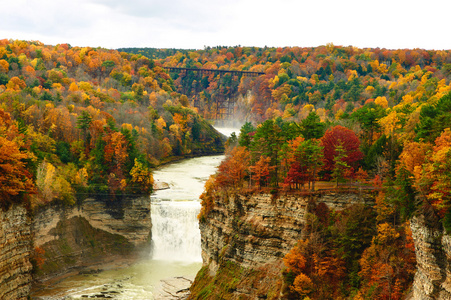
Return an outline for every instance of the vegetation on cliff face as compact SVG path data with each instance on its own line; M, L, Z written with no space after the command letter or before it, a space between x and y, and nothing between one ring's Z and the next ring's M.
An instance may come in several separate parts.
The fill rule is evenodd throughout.
M204 266L198 273L191 289L191 294L189 299L244 299L248 298L250 294L263 298L270 299L276 299L280 293L283 285L283 280L280 271L280 266L274 266L270 265L256 269L240 267L239 264L226 260L222 260L218 272L213 277L209 273L208 266Z
M288 287L285 291L287 299L297 299L307 297L311 299L403 299L412 283L415 270L415 252L410 230L405 224L397 226L390 222L377 222L380 203L376 203L375 210L361 205L354 205L341 212L330 211L325 204L322 203L313 208L313 213L308 216L308 221L304 236L290 252L285 256L284 261L287 268L283 273Z
M0 47L0 195L3 203L22 200L22 195L33 193L33 204L58 200L70 205L88 195L102 195L111 199L116 197L150 192L152 188L151 168L174 157L220 152L223 148L220 135L188 105L186 96L177 93L168 74L151 59L138 55L98 48L75 47L65 44L50 46L34 41L0 40Z
M284 292L292 298L328 299L335 298L362 299L402 299L408 292L415 270L415 252L408 221L413 214L424 214L433 225L450 230L451 218L449 157L451 152L451 125L447 118L451 101L451 92L434 101L432 97L426 103L416 102L402 103L394 107L377 104L372 102L350 114L346 119L324 122L317 121L317 127L326 129L322 136L305 138L302 133L302 124L280 118L270 119L254 127L250 124L243 125L240 135L229 140L227 154L216 175L209 180L202 198L201 222L209 218L209 213L221 195L233 192L242 193L261 190L270 191L276 198L278 193L299 190L304 194L319 188L317 180L321 180L321 189L354 189L357 193L360 188L376 189L378 193L373 215L367 215L369 209L361 209L357 214L351 209L344 212L327 211L324 207L314 213L298 243L285 258L285 279L289 288ZM367 131L359 131L368 120ZM366 236L363 240L352 233Z

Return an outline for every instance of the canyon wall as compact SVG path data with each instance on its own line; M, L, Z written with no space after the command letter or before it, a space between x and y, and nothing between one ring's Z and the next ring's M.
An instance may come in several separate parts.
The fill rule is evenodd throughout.
M223 297L226 293L228 299L248 298L252 299L261 298L275 299L279 298L283 281L281 277L283 266L282 259L302 236L310 201L323 202L331 208L341 210L354 203L372 204L374 200L374 194L362 192L363 193L333 193L323 194L319 193L307 196L291 195L274 196L270 194L253 194L247 195L237 194L225 195L215 201L214 207L204 221L200 223L202 248L202 255L204 266L198 275L192 289L192 298L202 298L207 295L212 299L216 297Z
M53 205L43 207L35 211L33 216L32 227L34 246L42 250L44 263L39 267L35 278L41 281L86 267L93 267L135 254L148 247L151 236L150 197L146 197L125 199L114 204L92 199L85 199L80 206L68 207Z
M133 259L143 251L148 253L151 235L150 197L146 197L125 199L111 203L91 199L87 199L79 206L70 207L53 204L38 208L31 212L23 206L12 206L7 211L0 210L0 299L25 299L29 296L33 279L33 289L37 290L50 279L73 272L78 272L87 267L100 269L108 262L114 263L127 258Z
M451 236L446 234L441 226L435 222L427 222L425 217L423 215L412 218L411 223L412 236L415 243L415 249L417 264L417 268L412 289L414 299L428 300L437 299L451 299Z
M30 262L30 255L32 246L31 231L31 221L28 213L24 206L18 206L14 205L6 211L0 210L0 299L26 299L29 294L32 277L31 275L32 265Z

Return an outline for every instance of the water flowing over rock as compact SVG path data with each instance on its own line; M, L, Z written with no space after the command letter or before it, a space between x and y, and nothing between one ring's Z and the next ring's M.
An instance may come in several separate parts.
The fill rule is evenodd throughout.
M55 207L50 210L44 209L35 214L42 216L42 221L36 220L37 234L41 244L47 248L46 255L55 256L60 269L71 274L82 274L65 278L50 286L34 292L33 297L44 297L56 295L63 297L93 297L101 293L120 292L119 299L156 299L154 288L161 282L172 282L180 276L192 279L201 267L200 233L197 218L200 208L199 196L202 192L206 179L213 174L223 155L187 159L166 165L153 172L155 182L162 183L152 196L141 203L136 199L132 202L128 200L121 205L114 205L110 202L87 200L82 206L71 209ZM140 248L138 259L124 260L121 251L126 254ZM187 294L187 283L184 279L184 287L171 292L178 300L182 294ZM116 270L106 259L123 262ZM56 273L51 270L46 270L49 278ZM150 247L150 236L154 246L153 256ZM79 268L84 265L89 266L80 273ZM152 219L152 234L150 235L150 215ZM83 245L79 249L75 244L75 240ZM64 266L65 260L72 263ZM168 300L167 292L162 296ZM45 279L45 274L40 274L41 278ZM92 276L91 269L97 272Z
M200 262L201 258L200 239L200 234L197 217L200 209L200 203L191 201L160 201L156 202L152 202L152 258L157 260L174 261L182 261L186 263L193 262Z
M31 272L32 266L30 262L30 255L32 246L30 218L24 206L13 206L6 211L0 210L0 299L26 299L29 294L31 279L32 281Z

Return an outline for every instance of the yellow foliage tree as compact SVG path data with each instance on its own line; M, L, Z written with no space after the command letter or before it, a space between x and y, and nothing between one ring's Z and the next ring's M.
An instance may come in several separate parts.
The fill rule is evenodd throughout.
M9 64L6 60L2 59L1 61L0 59L0 73L8 73L9 69Z
M74 92L78 91L79 90L78 85L74 82L73 82L70 84L69 91Z
M388 102L385 96L381 96L377 97L374 101L374 103L383 107L383 108L387 108L388 106Z
M26 85L25 81L17 77L12 77L6 85L7 90L13 90L18 91L26 87Z
M134 165L130 172L131 178L131 184L134 190L131 191L134 193L146 193L150 194L152 191L154 180L152 175L150 169L146 167L140 162L135 157Z
M389 137L394 135L397 129L401 128L401 126L399 116L403 114L399 113L395 112L397 111L391 110L385 117L381 118L378 122L384 130L385 135Z

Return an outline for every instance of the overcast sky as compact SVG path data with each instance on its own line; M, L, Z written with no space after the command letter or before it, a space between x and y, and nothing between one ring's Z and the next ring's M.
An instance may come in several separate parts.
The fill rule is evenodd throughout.
M317 46L331 43L344 46L375 47L394 49L404 48L441 49L451 49L449 13L450 4L449 0L377 0L373 1L357 0L272 0L91 0L1 0L0 39L38 40L46 44L68 43L74 46L85 46L110 48L135 47L202 49L206 46L290 46Z

